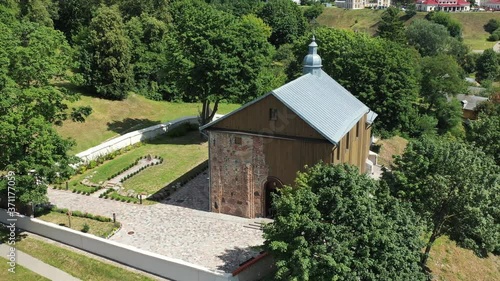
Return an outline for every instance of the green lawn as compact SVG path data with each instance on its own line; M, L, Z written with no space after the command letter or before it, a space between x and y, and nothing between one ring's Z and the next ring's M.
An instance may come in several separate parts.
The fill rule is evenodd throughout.
M28 237L16 242L16 247L20 250L32 256L41 260L46 263L58 268L82 280L105 281L113 281L111 280L121 281L144 280L144 281L155 280L143 275L132 272L127 270L86 256L61 247ZM41 280L29 278L19 280ZM12 280L10 279L0 279L3 280Z
M116 225L112 222L102 222L97 220L73 216L71 218L71 228L78 231L81 231L85 223L90 227L88 233L97 236L105 238L110 234L111 234ZM45 221L64 226L69 227L68 215L56 212L50 212L48 213L37 217L37 218Z
M77 123L69 121L65 122L62 127L57 127L57 131L64 137L72 138L76 141L76 145L70 152L77 153L99 144L111 138L128 132L175 119L186 116L197 116L200 109L200 104L196 103L175 103L163 101L153 101L136 94L132 94L125 101L114 101L86 96L82 96L81 100L69 105L71 107L78 106L89 105L93 108L93 112L84 123ZM222 114L230 112L241 106L236 104L220 104L218 112Z
M84 189L89 188L78 183L86 177L91 176L90 181L97 183L100 181L104 181L110 176L120 171L132 163L138 158L150 154L156 156L161 156L164 160L162 164L149 167L124 182L124 188L133 190L137 192L144 192L148 194L152 194L207 159L208 159L208 151L206 142L201 141L199 132L193 131L181 137L171 137L164 135L118 156L114 159L106 162L96 168L89 170L82 174L74 176L70 181L70 188Z
M11 267L7 264L8 260L4 257L0 257L0 280L17 281L50 281L50 280L33 272L29 270L24 267L17 264L15 269L15 273L12 273L7 270Z

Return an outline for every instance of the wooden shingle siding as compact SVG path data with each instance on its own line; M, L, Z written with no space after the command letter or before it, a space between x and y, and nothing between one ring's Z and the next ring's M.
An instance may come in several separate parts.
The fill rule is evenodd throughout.
M234 131L241 131L250 132L263 135L271 135L290 136L325 140L325 138L277 99L273 96L269 95L257 103L253 104L234 114L229 118L222 120L210 128L212 130L222 129ZM278 114L277 120L270 120L270 109L277 109Z

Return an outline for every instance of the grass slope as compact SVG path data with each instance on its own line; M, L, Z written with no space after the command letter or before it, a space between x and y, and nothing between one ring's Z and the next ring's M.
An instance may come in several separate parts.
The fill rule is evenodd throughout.
M58 268L82 280L105 281L127 281L138 280L149 281L154 279L127 270L86 256L39 240L28 237L20 241L16 242L16 247L20 250L32 256L41 260L46 263ZM41 280L29 278L19 280ZM10 279L0 279L3 280L12 280Z
M347 10L336 8L325 8L323 14L319 16L317 20L319 24L331 27L354 30L367 33L371 35L375 34L378 27L377 25L384 10L372 10L368 9L354 10ZM485 41L489 34L483 30L483 26L491 19L495 19L500 20L500 13L488 12L471 12L467 13L449 13L451 17L456 19L462 23L463 29L463 34L464 42L471 47L472 50L482 50L493 47L494 42ZM415 16L405 22L408 24L417 19L423 19L427 13L420 12ZM400 14L404 17L404 12Z
M472 251L457 247L455 243L451 241L446 237L440 237L435 243L431 251L428 265L432 272L433 280L444 281L487 281L500 280L500 256L491 255L487 258L480 258L474 255Z
M132 131L175 119L186 116L197 116L201 104L195 103L174 103L162 101L153 101L136 94L132 94L125 101L114 101L86 96L82 96L81 100L69 105L71 107L89 105L93 108L93 112L84 123L77 123L69 121L65 122L61 127L56 128L60 135L76 140L76 144L70 152L77 153L99 144L110 138ZM225 114L239 107L241 105L231 104L220 104L218 113Z
M16 264L15 273L12 273L7 270L9 269L8 260L4 257L0 257L0 280L17 281L26 281L30 280L37 281L50 281L50 280L29 270L22 266Z

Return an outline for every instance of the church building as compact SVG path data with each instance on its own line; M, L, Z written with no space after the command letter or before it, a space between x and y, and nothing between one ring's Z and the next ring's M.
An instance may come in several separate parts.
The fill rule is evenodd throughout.
M357 166L363 174L366 170L366 162L368 157L371 137L371 126L377 114L371 110L322 70L322 61L317 52L318 46L314 39L309 46L309 53L304 59L302 76L244 105L238 109L200 128L209 135L209 144L210 210L214 212L250 218L261 217L271 217L273 213L271 206L271 194L284 185L293 185L298 171L304 171L305 164L311 166L321 161L334 164L347 163Z

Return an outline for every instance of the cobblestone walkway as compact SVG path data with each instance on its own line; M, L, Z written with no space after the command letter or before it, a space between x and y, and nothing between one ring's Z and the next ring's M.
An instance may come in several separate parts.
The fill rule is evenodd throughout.
M160 203L148 206L132 204L85 196L59 190L49 189L48 193L51 203L61 208L67 208L111 217L114 212L117 218L123 225L122 229L110 239L169 257L179 259L211 269L229 272L237 268L240 263L257 254L257 250L251 247L262 245L263 241L261 229L253 226L257 222L267 221L263 219L246 219L227 215L212 213L200 210L208 208L208 201L203 202L202 197L197 191L205 188L207 175L202 173L171 197L172 203ZM172 204L192 206L192 208L172 205Z

